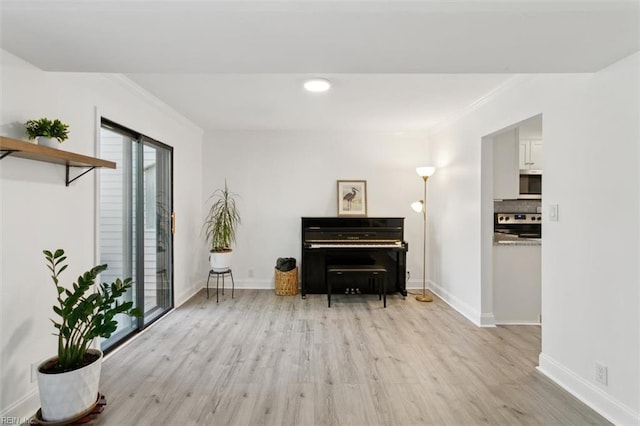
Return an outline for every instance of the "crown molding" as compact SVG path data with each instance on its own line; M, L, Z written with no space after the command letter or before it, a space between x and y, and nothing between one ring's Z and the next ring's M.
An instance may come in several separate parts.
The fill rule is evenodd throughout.
M164 114L168 115L180 123L187 126L192 126L198 129L201 135L204 135L204 130L195 123L177 111L172 107L124 75L115 73L113 74L100 74L106 79L115 83L136 95L140 99Z
M524 84L525 83L530 81L534 78L534 74L516 74L507 80L460 111L444 119L437 123L429 129L429 134L434 135L453 125L461 119L484 106L506 92Z

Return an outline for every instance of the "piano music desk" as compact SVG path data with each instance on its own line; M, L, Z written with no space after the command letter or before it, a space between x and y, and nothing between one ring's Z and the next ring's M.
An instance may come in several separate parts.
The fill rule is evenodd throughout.
M376 281L378 290L379 300L383 300L383 307L386 308L386 295L387 291L386 286L386 279L387 269L379 265L334 265L327 267L326 276L326 280L328 307L331 308L332 287L334 279L339 276L354 275Z

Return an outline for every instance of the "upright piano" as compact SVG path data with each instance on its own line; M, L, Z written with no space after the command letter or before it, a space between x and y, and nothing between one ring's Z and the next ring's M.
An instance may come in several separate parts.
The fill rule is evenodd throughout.
M301 295L303 299L308 294L326 294L325 277L327 265L381 265L387 269L387 293L399 293L406 298L406 255L408 246L404 239L404 218L377 217L373 218L339 217L302 217ZM366 283L358 284L363 293L376 293L375 289L367 287Z

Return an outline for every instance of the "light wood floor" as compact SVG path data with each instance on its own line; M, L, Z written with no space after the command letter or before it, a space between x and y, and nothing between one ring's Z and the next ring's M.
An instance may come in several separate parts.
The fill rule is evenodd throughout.
M103 366L101 389L109 404L97 420L98 425L464 425L580 425L609 423L535 370L540 349L540 328L531 326L511 326L486 329L476 327L439 299L425 305L411 298L389 297L386 310L375 296L336 296L331 309L327 308L325 295L309 295L306 301L297 296L277 296L271 291L239 290L232 301L229 290L216 306L214 294L208 301L203 291L107 359Z

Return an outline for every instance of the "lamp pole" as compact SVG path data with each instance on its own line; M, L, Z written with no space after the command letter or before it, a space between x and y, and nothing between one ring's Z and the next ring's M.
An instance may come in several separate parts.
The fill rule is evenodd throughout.
M423 199L412 204L412 208L418 213L421 206L423 217L423 290L422 295L415 296L417 301L424 302L432 302L433 298L426 293L426 257L427 235L427 218L426 214L427 206L426 208L427 182L428 178L435 173L436 168L431 166L423 166L415 168L417 173L423 180L424 184L424 190Z
M424 175L420 177L422 177L424 182L424 195L422 208L423 218L423 290L422 295L417 295L416 300L423 302L431 302L433 301L432 297L426 294L426 249L427 233L426 210L426 197L427 181L429 176Z

